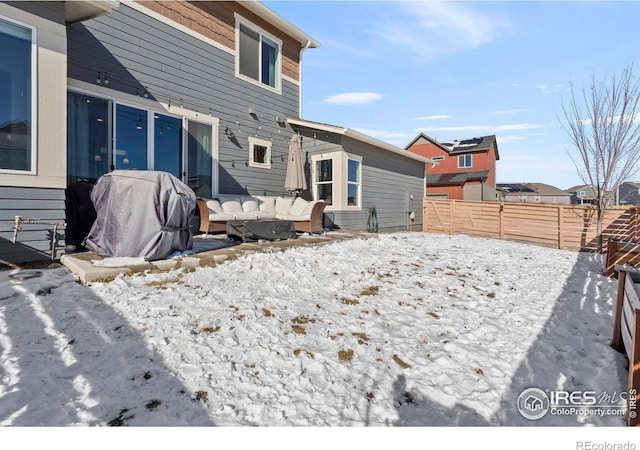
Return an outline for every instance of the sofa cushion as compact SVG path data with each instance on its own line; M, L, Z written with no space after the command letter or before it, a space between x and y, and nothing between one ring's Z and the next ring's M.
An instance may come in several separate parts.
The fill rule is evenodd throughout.
M275 214L275 208L276 196L257 196L255 197L258 202L260 211L266 213L270 213Z
M240 212L236 213L233 213L234 218L229 220L257 220L258 218L259 212Z
M287 214L290 215L295 216L301 216L307 207L309 202L300 197L297 197L291 206Z
M277 215L282 214L288 214L291 206L292 206L294 199L289 197L278 197L276 198L275 207L275 212Z
M222 207L217 199L206 199L206 204L209 210L210 214L213 212L214 213L222 213L223 211Z
M234 220L235 218L235 213L213 213L215 214L210 214L209 219L209 221L216 222L225 222L229 220Z
M238 196L220 195L219 200L224 212L226 213L230 213L243 212L242 205Z
M250 196L241 196L239 199L242 205L242 208L244 212L256 212L260 211L259 206L258 200L254 197Z

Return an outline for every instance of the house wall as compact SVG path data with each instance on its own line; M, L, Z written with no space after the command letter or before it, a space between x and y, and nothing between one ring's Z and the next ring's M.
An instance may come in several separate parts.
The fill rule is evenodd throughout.
M219 170L218 193L284 194L284 181L291 130L276 122L276 117L299 116L299 84L283 77L281 94L235 77L235 50L221 45L212 45L210 38L202 39L172 27L163 20L152 17L138 7L133 8L121 3L119 10L105 16L69 26L68 31L70 85L80 85L87 89L97 89L96 79L98 72L109 73L109 88L145 101L155 101L170 114L181 103L185 109L219 118ZM271 169L250 167L248 136L273 141ZM220 2L204 2L202 14L223 11L224 16L222 21L226 31L217 35L217 39L235 43L228 34L229 16L235 10L228 5L215 5ZM193 11L194 4L172 6L179 9ZM227 127L234 133L230 138L223 132ZM145 89L149 92L149 99L142 99ZM257 21L256 25L267 28L267 24ZM199 29L197 23L191 22L193 28ZM171 8L167 14L175 16ZM159 9L161 5L154 4L154 8Z
M537 203L560 204L569 204L571 203L569 195L550 195L530 194L532 193L525 194L511 193L504 196L504 200L508 202L531 203ZM536 197L540 198L539 202L536 202Z
M284 76L299 80L300 70L300 45L294 38L290 37L245 8L240 4L229 1L200 1L196 2L178 1L173 2L167 1L138 1L141 5L179 24L197 32L232 50L235 50L235 13L239 14L283 41L282 58L282 69Z
M412 230L422 230L422 218L421 209L424 190L424 164L356 140L345 136L328 135L324 133L301 130L302 139L303 159L311 162L311 155L341 151L351 155L362 157L361 175L362 179L361 185L362 193L361 206L359 210L338 211L329 209L325 214L327 223L332 223L342 229L353 230L367 230L367 221L370 207L375 207L378 220L378 231L396 231L407 230L409 225ZM306 194L311 196L311 167L308 172L307 183L310 189ZM408 221L408 215L413 210L416 219Z
M427 185L426 191L428 196L444 196L451 200L463 200L464 196L463 191L461 186L433 186Z
M619 186L619 191L618 200L620 204L629 205L640 205L640 196L639 189L637 185L636 186L629 184L625 183Z
M439 161L437 165L432 167L428 164L428 174L435 174L490 170L489 174L485 182L486 185L495 188L496 184L496 155L493 146L490 150L470 152L473 156L472 161L472 167L468 168L458 168L458 156L466 153L457 153L453 155L432 143L423 139L418 141L407 150L419 155L430 158L439 156L443 156L445 160Z
M63 5L59 3L31 2L11 2L11 4L0 3L0 16L35 27L37 51L36 71L37 76L36 155L36 174L18 174L0 173L0 264L9 264L50 258L52 226L45 224L23 224L18 235L18 243L13 245L13 218L18 215L25 219L38 219L54 223L64 223L64 189L66 185L66 110L66 72L67 52ZM58 248L64 247L63 235L59 234Z

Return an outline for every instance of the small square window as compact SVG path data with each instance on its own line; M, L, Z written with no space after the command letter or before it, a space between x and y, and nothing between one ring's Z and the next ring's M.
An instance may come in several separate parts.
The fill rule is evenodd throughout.
M255 138L249 137L249 165L253 167L271 168L271 142Z

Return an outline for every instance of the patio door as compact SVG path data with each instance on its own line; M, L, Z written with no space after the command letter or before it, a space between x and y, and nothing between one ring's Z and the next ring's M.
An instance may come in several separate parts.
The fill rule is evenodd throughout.
M115 104L114 165L115 169L124 170L148 170L148 111L120 104Z
M191 120L187 120L186 127L186 154L187 158L186 168L186 184L191 187L197 196L210 197L214 196L214 165L215 161L213 139L213 125Z
M182 119L156 113L153 116L153 170L171 173L184 182L182 144Z

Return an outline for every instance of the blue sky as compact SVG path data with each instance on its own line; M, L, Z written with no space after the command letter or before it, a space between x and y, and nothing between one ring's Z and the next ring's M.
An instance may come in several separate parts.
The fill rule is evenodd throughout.
M355 129L403 148L421 131L440 141L496 134L500 156L497 166L497 182L544 182L563 189L582 183L567 152L572 150L566 134L561 128L562 102L567 101L571 82L577 91L589 86L592 76L602 77L620 70L634 58L639 72L640 33L636 24L640 16L640 2L510 2L314 1L268 1L264 4L320 42L321 48L306 50L303 55L303 118Z

